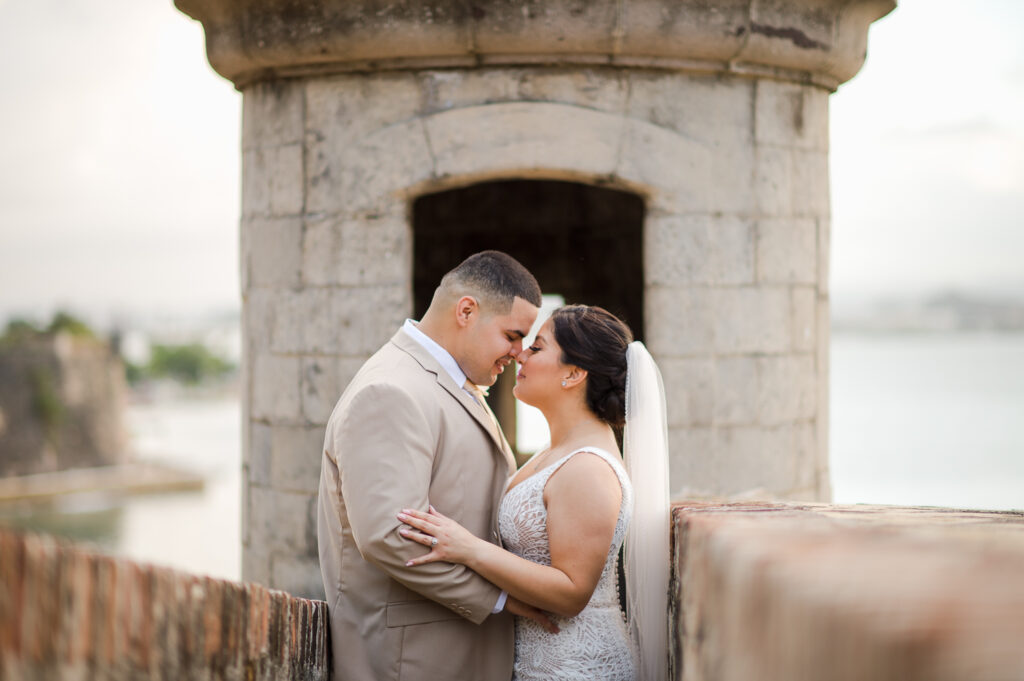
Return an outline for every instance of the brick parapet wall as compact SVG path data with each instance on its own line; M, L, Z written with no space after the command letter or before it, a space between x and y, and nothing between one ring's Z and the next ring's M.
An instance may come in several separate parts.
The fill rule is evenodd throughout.
M91 553L54 538L0 530L0 681L20 679L290 679L316 681L329 679L329 642L326 603L298 598L254 584L243 584L194 575Z
M828 679L835 681L1007 681L1024 679L1024 512L953 511L934 508L741 503L685 503L673 509L674 562L671 613L673 678L688 681Z

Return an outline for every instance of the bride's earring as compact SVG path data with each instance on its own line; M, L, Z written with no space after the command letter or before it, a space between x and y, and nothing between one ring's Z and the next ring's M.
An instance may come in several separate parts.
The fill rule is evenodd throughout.
M562 380L561 382L561 386L564 387L566 387L567 383L565 380Z

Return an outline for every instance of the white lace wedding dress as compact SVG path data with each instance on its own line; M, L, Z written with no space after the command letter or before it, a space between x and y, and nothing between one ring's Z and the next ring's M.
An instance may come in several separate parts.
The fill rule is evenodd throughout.
M546 525L547 515L543 500L544 487L551 475L573 456L585 451L599 456L610 465L618 477L622 490L622 501L612 541L599 582L588 605L573 618L555 617L561 632L552 635L530 619L515 617L515 665L514 678L518 681L592 681L634 681L636 674L636 656L619 603L616 566L619 549L626 534L633 506L633 490L619 457L595 448L585 448L567 455L513 487L502 500L499 511L499 526L505 548L526 559L546 565L551 563Z

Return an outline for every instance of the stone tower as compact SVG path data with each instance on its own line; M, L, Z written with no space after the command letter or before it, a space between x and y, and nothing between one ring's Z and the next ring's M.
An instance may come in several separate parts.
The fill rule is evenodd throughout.
M856 73L864 61L868 26L894 8L895 0L333 0L315 3L288 0L175 0L179 8L205 25L210 64L244 94L242 246L246 391L244 398L244 577L303 595L320 595L314 512L324 426L338 396L357 367L410 315L419 315L440 275L470 252L490 247L508 251L535 272L542 287L571 301L601 304L626 318L661 364L668 394L673 491L731 494L752 490L783 498L828 500L828 474L828 94Z

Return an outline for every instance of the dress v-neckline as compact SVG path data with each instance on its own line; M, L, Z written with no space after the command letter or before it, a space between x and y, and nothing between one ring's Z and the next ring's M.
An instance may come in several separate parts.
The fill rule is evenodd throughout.
M511 484L520 471L518 471L510 477L505 489L504 494L509 494L512 490L517 488L524 484L531 479L539 475L550 468L560 463L570 457L580 452L594 450L605 454L611 457L611 454L602 448L589 446L585 446L576 449L568 453L562 457L535 471L513 485Z

